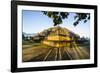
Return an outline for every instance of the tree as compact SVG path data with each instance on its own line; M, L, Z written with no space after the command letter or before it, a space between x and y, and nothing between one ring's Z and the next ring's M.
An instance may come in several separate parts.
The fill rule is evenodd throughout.
M25 37L23 33L22 35L22 39L25 40Z
M61 24L63 21L61 20L66 19L67 19L70 13L68 12L58 12L46 11L42 11L44 15L47 15L48 17L53 19L54 26ZM78 23L79 25L79 22L83 20L85 24L90 18L90 14L88 13L75 13L74 19L76 19L76 20L73 24L75 27Z

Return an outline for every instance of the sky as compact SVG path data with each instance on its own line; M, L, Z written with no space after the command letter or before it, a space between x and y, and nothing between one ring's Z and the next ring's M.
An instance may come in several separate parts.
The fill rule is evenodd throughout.
M23 27L21 28L23 28L23 32L27 33L28 34L37 33L43 31L45 29L49 29L47 28L53 27L53 22L52 18L50 18L42 13L41 11L27 10L23 10L22 13L22 23ZM84 37L82 36L86 37L90 37L90 20L88 20L85 24L82 20L75 28L73 24L75 21L73 17L75 15L74 11L72 14L71 12L67 19L64 19L62 24L59 26L64 27L79 35L81 36L79 37Z

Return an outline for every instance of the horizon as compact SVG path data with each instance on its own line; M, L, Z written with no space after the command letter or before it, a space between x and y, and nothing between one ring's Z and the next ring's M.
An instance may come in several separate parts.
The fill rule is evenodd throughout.
M38 33L26 33L26 32L21 32L27 34L27 35L34 35ZM50 27L46 29L43 29L43 31L37 32L40 33L40 32L43 32L44 30L48 30L49 28L54 28L54 26L53 27ZM79 35L81 39L82 37L89 38L91 37L81 36ZM71 32L75 34L76 34L74 31L71 31L67 28ZM62 27L62 28L66 28L66 27ZM56 26L57 28L58 26ZM61 27L61 26L60 27ZM78 34L77 35L78 35Z

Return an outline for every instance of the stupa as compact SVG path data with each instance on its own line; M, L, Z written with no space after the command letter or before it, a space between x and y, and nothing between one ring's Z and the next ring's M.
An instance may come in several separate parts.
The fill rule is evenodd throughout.
M72 42L73 42L79 38L79 35L76 34L64 27L58 26L54 27L53 27L51 31L48 35L49 36L46 36L42 42L44 44L49 45L47 46L58 47L66 47L64 46L69 47L70 47Z

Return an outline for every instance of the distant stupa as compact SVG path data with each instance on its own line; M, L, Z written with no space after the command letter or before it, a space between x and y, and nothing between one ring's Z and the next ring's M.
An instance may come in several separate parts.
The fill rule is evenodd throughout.
M78 39L79 35L76 34L72 32L66 28L58 26L54 27L49 29L51 29L49 34L46 36L42 42L43 44L54 47L70 47L72 42L73 42Z

